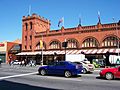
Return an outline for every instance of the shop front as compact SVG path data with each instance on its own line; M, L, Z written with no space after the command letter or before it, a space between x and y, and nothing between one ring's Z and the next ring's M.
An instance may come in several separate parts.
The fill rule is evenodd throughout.
M2 61L2 63L5 63L6 61L6 52L1 51L0 54L0 58Z
M85 49L83 50L65 50L67 51L63 50L55 50L43 51L43 64L45 65L49 63L50 62L52 62L56 60L65 60L65 54L79 54L84 53L86 58L92 63L94 62L92 61L99 60L100 62L106 59L106 57L105 57L107 52L108 52L112 55L113 55L117 54L119 50L117 49L89 49L85 50ZM35 52L23 52L16 54L17 56L22 58L23 59L27 59L28 62L32 59L36 61L37 64L41 64L42 58L42 51L39 51Z

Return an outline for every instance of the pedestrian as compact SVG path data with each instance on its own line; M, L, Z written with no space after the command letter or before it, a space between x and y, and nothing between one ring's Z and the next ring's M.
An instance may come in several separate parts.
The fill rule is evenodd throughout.
M9 61L9 65L11 66L11 58Z
M22 61L22 66L24 66L25 65L25 61L23 59Z
M1 68L2 59L0 57L0 66Z
M27 60L25 58L24 63L25 67L27 64Z
M33 60L30 60L30 65L32 68L33 64Z
M36 65L36 60L33 61L34 65L35 67Z
M22 66L22 59L20 62L20 66Z

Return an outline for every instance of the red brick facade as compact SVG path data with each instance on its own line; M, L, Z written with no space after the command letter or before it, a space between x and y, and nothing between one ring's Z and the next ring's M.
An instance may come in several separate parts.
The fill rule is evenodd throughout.
M32 14L32 16L26 16L28 17L23 16L22 23L22 51L28 51L32 52L36 51L36 45L39 43L42 36L43 34L44 50L51 50L50 45L52 41L56 41L60 44L60 48L55 48L58 49L63 49L61 45L61 43L65 41L65 38L68 42L68 40L73 39L77 42L77 49L81 49L98 48L118 48L114 46L106 46L102 45L102 42L108 37L114 37L119 40L118 38L120 38L120 27L119 23L113 23L105 24L97 23L96 25L88 26L81 26L79 25L73 28L67 28L61 27L61 29L59 30L50 30L50 24L49 20L45 19L44 18L39 16L35 14ZM82 46L83 42L88 38L94 38L97 42L98 44L96 48L96 46L90 47L86 47ZM42 49L37 49L37 50L41 50Z

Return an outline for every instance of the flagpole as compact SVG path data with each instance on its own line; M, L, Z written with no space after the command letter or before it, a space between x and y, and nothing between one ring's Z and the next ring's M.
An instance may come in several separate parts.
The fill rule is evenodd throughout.
M31 13L31 5L29 5L29 16Z
M79 24L77 24L81 26L81 14L79 14Z

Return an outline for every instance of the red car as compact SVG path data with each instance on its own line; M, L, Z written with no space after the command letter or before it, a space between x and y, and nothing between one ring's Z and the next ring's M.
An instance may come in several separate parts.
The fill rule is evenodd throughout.
M100 74L100 77L104 77L108 80L111 80L116 78L120 78L120 66L116 66L118 67L110 68L106 68L102 70L101 70L99 74Z

